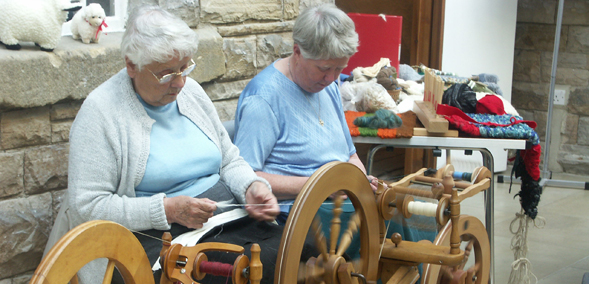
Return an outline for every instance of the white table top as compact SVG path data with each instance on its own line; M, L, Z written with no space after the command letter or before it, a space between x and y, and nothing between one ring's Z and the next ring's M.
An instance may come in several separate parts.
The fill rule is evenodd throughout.
M371 137L357 136L352 138L353 143L377 144L388 145L409 148L428 148L455 149L475 150L486 149L492 152L495 151L504 151L510 149L525 149L526 145L526 140L522 139L506 139L484 138L450 137L415 136L411 138L404 138L384 139L377 137Z

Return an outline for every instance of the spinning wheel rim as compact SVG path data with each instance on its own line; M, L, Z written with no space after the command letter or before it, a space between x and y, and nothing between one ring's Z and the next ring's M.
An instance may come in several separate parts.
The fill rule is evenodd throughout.
M473 282L479 284L485 283L484 284L488 283L490 276L490 263L491 259L490 254L490 246L488 237L484 226L480 220L472 216L460 215L457 224L459 227L459 236L467 235L471 236L476 241L473 247L473 250L475 254L475 264L481 264L477 273L477 280ZM422 281L420 282L423 284L428 284L439 283L442 266L434 264L424 264ZM449 246L450 242L450 236L452 228L452 222L449 222L439 233L434 241L434 245L440 245ZM466 225L468 228L464 229Z
M289 215L283 233L277 259L274 283L296 283L301 254L305 238L312 222L313 216L309 216L309 212L316 213L323 202L333 193L343 190L348 196L361 220L361 225L358 233L361 239L360 256L362 260L362 267L356 269L370 281L376 281L378 271L380 240L379 241L380 230L378 222L379 218L375 197L364 173L353 164L341 162L332 162L323 166L311 176L297 197Z

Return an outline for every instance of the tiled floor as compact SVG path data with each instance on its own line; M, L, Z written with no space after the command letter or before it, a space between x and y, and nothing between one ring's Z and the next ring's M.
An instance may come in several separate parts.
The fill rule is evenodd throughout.
M538 208L539 216L545 218L545 225L542 229L530 225L527 238L528 248L527 256L532 266L531 271L537 278L539 284L581 284L584 273L589 272L589 190L570 188L545 187ZM494 195L495 211L494 243L495 247L494 261L495 267L494 282L498 284L507 284L512 270L511 265L514 260L514 254L510 247L513 235L510 231L510 225L515 216L521 209L518 198L514 199L514 195L519 191L521 185L514 183L510 194L508 184L496 182ZM484 221L483 194L479 195L462 202L461 213L473 215ZM589 181L589 177L568 175L555 175L553 180Z

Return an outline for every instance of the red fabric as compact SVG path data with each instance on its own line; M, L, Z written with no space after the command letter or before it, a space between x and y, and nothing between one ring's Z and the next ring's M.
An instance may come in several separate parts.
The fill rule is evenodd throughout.
M530 149L525 150L521 150L521 154L525 165L525 168L529 175L536 181L540 178L540 171L539 166L540 162L541 148L540 144L536 144Z
M490 114L501 115L506 114L505 110L504 109L503 101L501 99L494 95L486 95L486 96L477 101L476 108L476 113L483 114Z
M467 122L474 123L481 125L493 126L498 127L504 127L509 126L520 123L524 123L528 124L531 128L535 129L537 125L536 121L518 120L513 117L510 124L500 124L489 122L479 122L473 119L467 115L461 110L455 107L443 104L438 104L438 108L436 113L440 115L445 115L448 120L448 116L455 116L455 119L459 119L463 120Z

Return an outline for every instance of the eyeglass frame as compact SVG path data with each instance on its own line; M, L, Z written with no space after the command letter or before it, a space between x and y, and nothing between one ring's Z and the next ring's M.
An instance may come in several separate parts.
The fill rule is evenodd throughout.
M160 78L149 69L145 68L158 80L159 84L165 84L170 82L177 76L187 77L195 68L196 65L193 59L191 59L191 65L187 66L184 70L177 72L175 72L161 76L161 78Z

